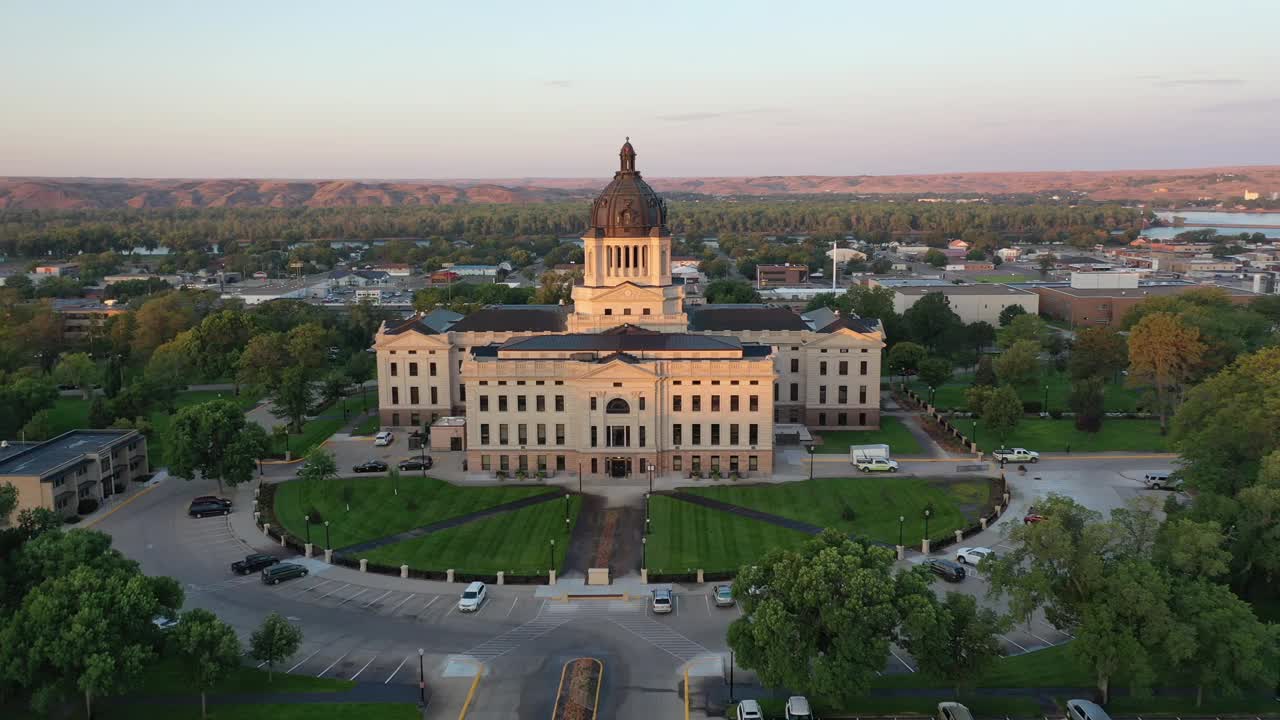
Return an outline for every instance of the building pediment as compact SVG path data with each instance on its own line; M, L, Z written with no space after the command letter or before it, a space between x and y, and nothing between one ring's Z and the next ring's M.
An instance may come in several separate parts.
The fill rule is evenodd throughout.
M839 328L829 333L819 334L815 340L806 345L810 347L884 347L884 340L877 334L861 333L848 328Z
M450 345L447 334L439 334L429 335L413 331L409 331L394 335L389 335L382 332L375 337L375 349L382 349L395 350L401 348L411 348L416 349L425 347L442 349L447 350Z
M640 286L630 282L625 282L608 290L593 294L592 299L596 301L615 301L624 300L628 301L663 300L665 296L663 288L659 287Z
M609 380L613 381L642 380L653 381L657 374L646 364L632 364L619 357L602 364L579 378L583 380Z

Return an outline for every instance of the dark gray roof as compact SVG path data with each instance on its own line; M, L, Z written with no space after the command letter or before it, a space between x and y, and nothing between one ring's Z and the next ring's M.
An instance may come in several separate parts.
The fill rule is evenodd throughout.
M689 329L695 331L808 330L809 326L801 316L785 307L772 305L754 304L710 304L687 309L689 320Z
M384 331L385 335L398 335L407 332L415 332L425 335L434 335L439 333L439 331L424 321L423 317L415 315L394 325L388 324Z
M879 328L879 321L872 319L867 319L855 317L839 317L825 326L816 328L817 332L824 333L830 333L842 328L846 328L861 333L869 333L876 332Z
M23 449L0 460L0 476L11 475L41 475L88 455L95 455L132 436L141 440L141 435L134 430L73 430L39 444L26 444Z
M743 346L737 339L731 338L679 333L659 333L624 326L622 330L596 334L570 334L512 338L501 346L501 350L528 351L553 351L582 352L595 351L629 353L627 352L740 350Z
M490 332L516 331L527 332L563 332L566 327L566 312L564 306L554 305L499 305L488 307L470 314L454 324L449 330L460 332L471 331Z

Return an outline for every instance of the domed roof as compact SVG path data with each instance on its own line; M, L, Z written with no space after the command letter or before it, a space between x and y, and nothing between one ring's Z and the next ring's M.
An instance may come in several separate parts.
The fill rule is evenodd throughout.
M666 222L667 216L665 202L641 177L635 166L636 154L628 138L620 151L620 169L616 172L612 181L593 202L590 233L608 237L645 237L655 234L667 234Z

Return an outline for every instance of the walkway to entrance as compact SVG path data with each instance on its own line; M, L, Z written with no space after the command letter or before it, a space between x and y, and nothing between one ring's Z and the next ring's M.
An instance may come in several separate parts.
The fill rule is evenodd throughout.
M609 507L605 497L597 495L584 495L578 521L575 526L566 558L564 572L566 577L585 577L587 569L595 567L609 567L611 579L638 573L641 553L641 541L643 526L643 508L638 506Z

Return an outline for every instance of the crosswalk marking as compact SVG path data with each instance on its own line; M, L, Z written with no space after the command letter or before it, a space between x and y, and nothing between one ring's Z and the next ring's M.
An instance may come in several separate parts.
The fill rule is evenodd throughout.
M566 617L540 617L525 623L507 632L481 644L462 654L483 662L490 662L512 650L523 643L536 639L558 628L568 622L570 618Z
M645 641L685 662L710 652L707 648L665 625L645 616L618 615L609 617L610 621L635 635Z

